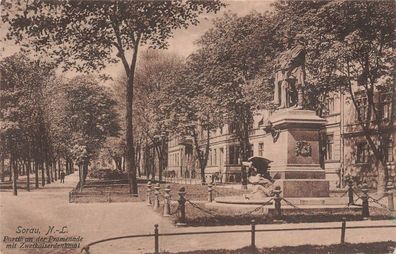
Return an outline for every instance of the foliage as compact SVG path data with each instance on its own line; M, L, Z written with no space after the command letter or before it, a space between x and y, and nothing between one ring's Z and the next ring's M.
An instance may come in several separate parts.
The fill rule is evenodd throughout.
M9 23L10 27L8 37L20 42L26 38L31 38L30 44L36 49L47 52L59 63L64 63L64 69L74 68L79 71L89 71L101 69L108 63L121 61L127 77L126 94L126 163L130 173L131 193L137 194L136 169L134 154L133 118L133 102L135 70L138 53L138 49L141 44L147 44L154 48L166 48L168 38L172 36L173 30L197 24L199 14L218 11L223 5L219 0L209 1L106 1L54 1L37 0L30 2L4 3L5 12L2 16L3 22ZM112 53L117 50L116 56Z
M1 78L0 101L0 131L1 149L0 149L2 160L8 158L9 164L13 166L14 195L17 195L17 189L18 165L25 164L29 175L31 167L30 162L33 160L37 168L39 163L42 166L45 161L46 165L51 164L54 153L48 128L48 123L45 118L45 90L48 85L54 78L53 66L44 62L38 60L34 61L25 55L19 54L15 54L1 60L0 64ZM38 188L38 170L36 167L36 188ZM27 180L27 189L30 190L30 182ZM44 172L42 175L42 184L44 184ZM49 180L49 173L47 170L47 176Z
M108 136L118 136L119 127L117 115L114 108L116 103L109 95L105 88L98 85L96 80L92 77L88 76L79 76L69 81L65 95L67 104L65 106L65 112L67 120L67 124L72 134L72 153L76 161L79 165L88 163L100 149Z
M117 180L126 179L129 177L125 173L118 170L104 169L93 170L89 175L89 177L92 178L104 180Z
M276 2L275 7L279 28L279 33L283 33L292 42L297 35L304 38L307 51L306 64L308 88L307 86L308 101L315 109L323 109L323 103L333 91L339 91L346 94L356 110L358 122L370 148L373 153L380 176L380 184L379 188L383 188L388 177L385 162L385 152L384 148L389 139L389 132L384 130L389 129L393 121L384 119L381 109L382 105L377 94L383 92L394 94L393 77L392 72L394 68L394 25L396 21L396 16L394 11L395 1L290 1ZM358 94L367 101L364 105L358 102ZM362 107L367 108L361 115ZM319 94L323 96L314 96Z

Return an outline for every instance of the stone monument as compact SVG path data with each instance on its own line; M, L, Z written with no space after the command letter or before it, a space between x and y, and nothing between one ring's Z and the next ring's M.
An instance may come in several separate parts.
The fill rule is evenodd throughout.
M326 121L318 116L311 110L304 109L305 65L305 47L299 39L295 46L288 50L280 54L276 61L275 79L274 104L278 105L278 109L270 116L264 129L267 133L264 139L267 148L264 152L264 156L272 161L270 173L276 183L281 186L284 197L329 197L329 181L325 180L325 171L320 168L319 159L319 131Z

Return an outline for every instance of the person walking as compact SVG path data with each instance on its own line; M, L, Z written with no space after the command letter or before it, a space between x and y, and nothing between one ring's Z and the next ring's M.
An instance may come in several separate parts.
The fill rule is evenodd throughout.
M65 177L65 173L63 170L60 175L60 183L64 183Z

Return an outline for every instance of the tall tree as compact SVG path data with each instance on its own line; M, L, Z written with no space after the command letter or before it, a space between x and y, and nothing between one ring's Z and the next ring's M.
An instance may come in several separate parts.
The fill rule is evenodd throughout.
M127 78L126 101L127 112L126 117L126 162L130 177L130 192L134 194L138 193L136 177L136 167L134 159L133 112L134 79L139 47L143 44L147 44L155 48L165 48L167 44L167 39L172 36L172 30L180 28L184 28L198 23L198 15L205 12L217 12L223 5L220 0L204 1L94 1L77 0L65 2L61 1L33 0L14 4L4 3L6 10L2 16L3 20L9 24L10 28L9 37L14 39L18 42L27 37L33 39L29 42L37 49L47 51L59 62L64 63L66 68L74 68L80 71L90 71L104 68L106 64L121 61ZM118 51L116 56L112 55L114 50Z
M158 50L147 50L141 55L140 63L136 73L136 98L135 103L137 128L136 129L141 137L148 140L144 145L154 150L158 161L158 167L159 179L162 180L162 173L166 167L167 155L167 147L168 131L167 126L163 123L166 121L165 114L158 109L166 102L166 90L178 74L177 71L181 68L183 61L179 56Z
M307 80L315 94L321 93L327 95L332 91L340 91L349 97L357 116L357 121L370 149L373 154L375 167L378 171L378 190L383 191L386 182L389 178L386 165L387 147L394 123L394 113L385 116L384 105L394 104L394 81L392 73L394 69L395 26L396 18L394 1L311 1L294 1L281 1L275 5L280 31L288 35L291 41L296 34L304 35L307 52ZM322 100L327 100L326 96L323 96Z
M197 159L200 170L202 183L206 183L205 172L209 156L210 146L211 131L223 125L223 116L225 113L222 107L219 107L216 100L214 99L210 89L207 89L207 84L201 81L203 75L202 68L204 66L204 58L199 58L203 56L198 54L192 54L189 58L186 64L173 75L174 79L165 87L161 104L158 108L160 113L163 117L162 123L172 136L177 136L182 139L188 138L192 138L195 157Z
M90 76L79 76L70 80L65 92L65 98L66 104L64 109L66 117L68 120L66 124L71 131L72 146L71 148L74 158L80 169L80 188L82 188L88 173L88 166L93 157L100 151L107 137L112 136L117 136L120 128L117 121L117 114L115 110L116 102L109 96L109 92L105 88L98 85L96 80Z
M27 168L27 189L30 190L30 161L34 161L35 164L40 164L40 168L44 176L44 170L42 164L47 156L48 156L43 148L48 146L48 135L44 118L44 107L43 103L44 99L43 91L48 82L52 79L53 71L51 66L37 61L33 61L26 56L21 54L16 54L3 59L0 63L1 79L0 96L0 136L4 144L2 157L8 152L9 162L13 177L15 195L17 186L16 181L18 174L18 167L25 165ZM38 187L38 167L36 167L36 187Z
M278 40L273 36L274 30L270 14L267 13L261 14L253 12L243 17L238 17L237 15L228 13L214 22L214 27L204 34L198 42L199 49L197 53L191 56L191 60L196 63L199 75L199 82L206 85L202 88L207 90L207 94L211 96L216 102L217 107L223 108L225 118L239 142L239 151L241 160L247 160L251 152L251 147L249 141L250 130L252 129L253 117L252 113L260 104L257 99L257 91L264 92L260 94L262 101L268 100L271 94L270 89L263 89L259 86L269 85L267 83L262 84L260 76L264 76L263 71L265 65L273 58L278 46ZM260 80L253 84L252 80Z

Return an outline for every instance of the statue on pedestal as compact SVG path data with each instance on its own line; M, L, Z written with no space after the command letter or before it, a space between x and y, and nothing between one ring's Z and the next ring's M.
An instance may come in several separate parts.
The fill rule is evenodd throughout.
M275 72L274 83L275 87L274 96L274 104L278 105L278 109L294 107L296 109L303 109L303 89L305 85L305 56L306 52L300 36L297 40L297 44L292 48L286 51L281 53L275 62Z

